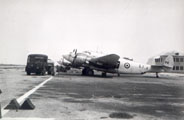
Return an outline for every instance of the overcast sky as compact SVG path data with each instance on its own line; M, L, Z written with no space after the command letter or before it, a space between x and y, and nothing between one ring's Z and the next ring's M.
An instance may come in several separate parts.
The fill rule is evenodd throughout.
M72 51L75 47L79 51L87 50L100 51L107 53L115 53L123 57L129 57L134 58L135 61L146 63L149 57L154 56L164 51L184 51L184 0L0 0L0 63L22 64L26 64L27 55L31 53L46 53L52 60L58 61L62 54Z

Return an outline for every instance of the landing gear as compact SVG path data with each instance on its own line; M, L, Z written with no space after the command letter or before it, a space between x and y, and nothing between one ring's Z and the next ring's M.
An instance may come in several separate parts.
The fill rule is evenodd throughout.
M82 71L82 75L86 75L86 69L83 69Z
M106 77L106 75L107 77L106 72L102 72L102 77Z
M159 78L158 72L156 72L156 78Z
M31 73L27 71L27 75L30 75Z
M90 69L87 70L87 75L92 76L94 75L94 71Z
M93 76L94 75L94 71L92 69L88 68L84 68L82 71L82 75L87 76Z

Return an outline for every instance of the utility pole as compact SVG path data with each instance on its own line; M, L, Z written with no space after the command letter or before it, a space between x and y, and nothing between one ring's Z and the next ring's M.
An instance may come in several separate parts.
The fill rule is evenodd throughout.
M1 107L1 102L0 105L0 120L2 118Z
M0 120L2 117L1 106L1 101L0 104ZM2 92L0 88L0 90L0 95Z

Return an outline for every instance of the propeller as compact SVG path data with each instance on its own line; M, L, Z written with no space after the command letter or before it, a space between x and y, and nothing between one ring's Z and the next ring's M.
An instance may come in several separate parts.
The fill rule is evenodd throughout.
M77 48L75 51L75 56L77 53Z
M64 62L64 58L62 56L61 60L62 58L62 65Z
M72 58L74 58L72 64L73 66L75 61L75 60L77 57L77 49L74 49L73 52L74 53L74 57Z
M74 56L75 55L77 54L77 49L73 49Z

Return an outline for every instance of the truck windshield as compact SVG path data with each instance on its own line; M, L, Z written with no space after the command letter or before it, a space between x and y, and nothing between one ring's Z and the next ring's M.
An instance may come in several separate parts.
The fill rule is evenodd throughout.
M28 58L28 62L46 62L47 60L47 58L42 56L32 56Z

